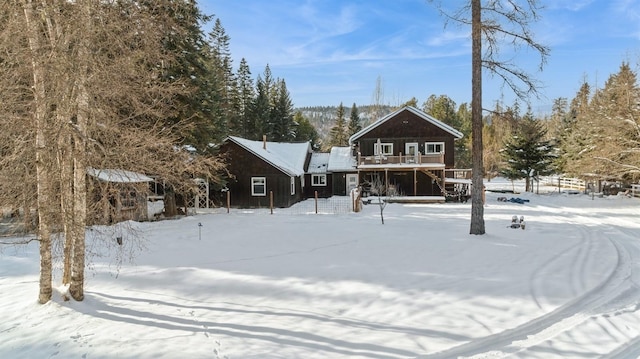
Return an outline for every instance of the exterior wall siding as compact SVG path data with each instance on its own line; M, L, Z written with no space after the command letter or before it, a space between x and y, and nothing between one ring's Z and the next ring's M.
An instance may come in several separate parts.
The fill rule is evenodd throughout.
M445 164L446 168L454 168L454 138L451 134L408 111L403 111L393 118L373 129L357 141L357 146L362 156L374 156L374 146L378 139L383 143L393 143L393 156L405 154L405 143L418 143L420 153L425 154L425 142L443 142L445 145Z
M226 155L227 164L227 168L232 177L228 179L227 188L229 188L231 201L231 206L243 208L268 208L270 205L270 199L269 192L273 191L274 203L274 207L288 207L302 199L302 189L300 176L294 178L296 188L295 194L291 196L291 176L284 173L259 157L232 142L226 142L221 149L221 154ZM266 196L253 196L251 192L251 181L252 177L265 177L266 181Z

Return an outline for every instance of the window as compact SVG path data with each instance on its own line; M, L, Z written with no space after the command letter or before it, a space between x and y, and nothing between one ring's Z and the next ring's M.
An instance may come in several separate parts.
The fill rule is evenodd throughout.
M251 183L252 187L251 190L252 196L266 196L266 178L264 177L252 177L251 179Z
M325 186L327 185L326 181L327 182L326 174L312 174L312 186Z
M374 155L392 155L393 153L393 143L375 143L374 146Z
M291 191L291 195L295 195L296 191L296 188L295 177L290 177L290 183Z
M440 154L444 153L445 148L444 143L445 142L427 142L425 145L425 153L428 154Z

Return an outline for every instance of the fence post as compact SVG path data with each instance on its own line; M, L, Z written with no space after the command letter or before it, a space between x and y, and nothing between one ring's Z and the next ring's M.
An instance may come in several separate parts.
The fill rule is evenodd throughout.
M273 214L273 191L268 192L270 193L270 214Z
M227 209L227 213L230 213L230 191L227 190L226 193L226 199Z
M352 208L353 213L354 212L356 212L355 208L356 206L354 195L354 191L352 189L350 192Z

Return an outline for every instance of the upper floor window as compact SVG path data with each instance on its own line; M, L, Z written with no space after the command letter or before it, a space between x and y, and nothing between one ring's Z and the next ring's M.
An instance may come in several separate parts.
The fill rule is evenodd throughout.
M445 151L445 147L444 142L429 142L425 143L425 153L428 154L443 154Z
M393 155L393 143L377 143L377 141L374 145L374 155Z

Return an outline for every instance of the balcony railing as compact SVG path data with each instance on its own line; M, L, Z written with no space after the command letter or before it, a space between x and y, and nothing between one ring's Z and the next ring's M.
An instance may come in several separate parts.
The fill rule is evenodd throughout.
M413 166L423 164L444 164L444 154L438 153L434 154L402 155L397 156L385 155L364 156L358 153L358 166L375 165L387 165L391 164L396 165L402 165Z

